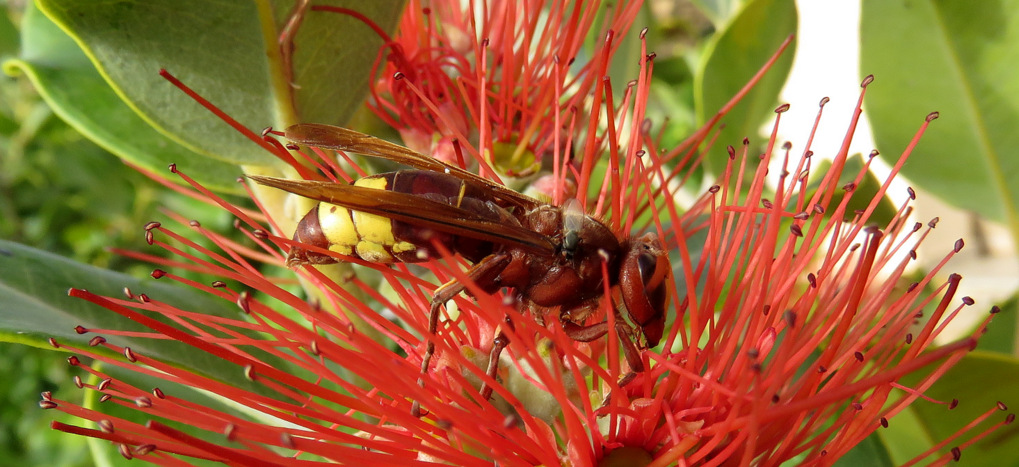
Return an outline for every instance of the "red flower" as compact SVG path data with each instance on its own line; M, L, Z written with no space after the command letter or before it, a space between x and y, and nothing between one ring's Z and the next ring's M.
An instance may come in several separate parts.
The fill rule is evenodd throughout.
M388 58L373 103L408 139L448 141L455 159L493 177L491 154L531 152L537 160L550 156L553 203L568 199L572 181L583 205L621 236L654 231L669 251L674 271L665 279L672 297L662 343L641 353L644 371L623 388L616 383L628 370L609 308L618 293L605 285L603 305L587 322L609 321L609 337L582 344L567 337L553 314L523 313L509 295L483 293L465 275L466 262L456 257L391 267L343 257L375 273L357 274L341 285L312 267L297 271L322 300L311 304L287 290L288 281L264 275L253 263L284 264L281 252L297 243L269 233L263 215L242 211L192 183L204 198L230 210L261 251L247 248L177 217L217 246L212 250L157 223L147 226L153 244L176 251L182 261L166 263L238 281L244 289L194 283L161 269L153 273L237 303L244 314L231 320L175 308L129 292L127 299L104 298L78 289L70 293L149 326L152 338L177 340L232 364L259 389L241 388L115 345L118 329L80 329L100 335L91 341L125 357L75 348L79 355L206 391L232 403L233 409L207 406L158 390L142 390L71 358L101 382L78 385L102 392L105 399L162 420L143 425L45 397L42 404L99 423L99 431L58 424L58 429L114 441L124 453L167 464L191 457L247 465L325 461L377 465L441 462L456 465L625 465L778 465L791 460L826 464L843 455L912 402L972 346L984 325L968 338L940 348L931 344L945 323L972 300L955 298L958 276L934 285L934 270L918 283L901 283L914 247L931 227L907 222L908 203L888 222L873 227L872 213L888 187L887 181L861 212L847 212L864 171L849 185L838 186L859 109L834 162L816 190L809 189L810 147L798 161L772 137L761 157L730 148L730 162L714 187L702 191L692 206L681 206L676 193L693 191L677 181L706 150L710 124L674 150L662 149L643 116L654 56L645 54L637 78L617 104L603 72L612 56L612 37L625 33L634 13L627 6L614 10L604 45L580 71L568 67L592 21L593 7L577 6L570 10L492 6L478 20L458 9L426 10L412 0L399 36L388 44ZM465 283L474 298L458 297L435 336L428 336L427 313L435 287L452 279ZM501 327L511 342L499 365L498 381L487 377L484 369L494 333L508 315L514 327ZM331 180L356 178L360 169L342 170L327 153L297 153L313 161ZM240 129L309 178L315 177L267 132L263 137ZM421 387L417 382L426 339L434 339L438 350ZM411 416L412 401L420 401L428 412L421 418ZM780 156L784 170L768 175L768 161ZM494 389L493 401L478 396L482 381ZM924 374L911 388L900 382L904 375ZM909 154L910 146L893 170L893 176ZM153 312L175 324L151 318Z

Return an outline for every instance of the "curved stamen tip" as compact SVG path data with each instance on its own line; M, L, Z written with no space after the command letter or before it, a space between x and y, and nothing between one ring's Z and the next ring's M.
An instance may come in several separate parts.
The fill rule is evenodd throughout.
M819 107L823 107L822 108L830 101L830 98L827 96L826 96L822 98L819 103Z
M866 87L873 82L875 78L873 74L867 76L863 79L861 83L861 87Z
M779 106L775 109L775 113L783 113L789 110L790 108L790 104L786 103Z
M938 118L939 118L939 112L935 111L930 113L925 117L925 121L929 123L930 122Z

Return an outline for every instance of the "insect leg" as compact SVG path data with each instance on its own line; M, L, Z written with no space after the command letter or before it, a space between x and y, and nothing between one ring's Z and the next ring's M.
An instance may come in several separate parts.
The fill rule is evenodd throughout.
M420 375L418 381L419 386L424 387L424 377L435 351L435 341L440 309L444 304L466 289L464 284L454 279L442 285L434 292L429 312L428 335L425 354L423 355ZM492 254L473 265L467 272L469 280L487 290L494 282L499 273L510 263L511 257L505 254ZM414 401L412 407L412 415L418 418L421 414L419 401Z
M493 346L491 350L488 365L486 371L487 376L495 380L500 356L502 352L508 345L510 340L500 326L497 330L495 338L493 340ZM493 388L489 386L487 382L483 382L480 393L482 400L488 400L493 392ZM514 329L510 316L506 316L504 325L510 329Z
M573 340L584 342L591 342L604 336L608 331L608 322L602 322L590 325L585 325L577 324L577 321L582 321L599 309L601 301L601 297L589 300L580 303L568 309L562 310L560 314L560 320L562 328L566 335Z
M626 386L634 380L638 374L644 371L643 361L636 343L636 337L632 328L623 321L617 310L616 313L616 321L615 325L619 340L623 349L624 356L630 368L630 370L619 379L617 383L618 387L622 388ZM594 411L600 416L604 416L603 410L609 405L612 397L606 397L600 406Z
M598 339L604 336L608 331L608 322L602 322L595 324L584 326L568 321L562 322L562 327L565 333L570 339L581 342L590 342Z
M633 381L639 373L644 371L643 361L636 343L634 330L626 322L616 308L615 312L615 328L627 362L630 370L619 379L617 383L618 387L624 387ZM568 310L561 315L562 327L567 336L576 341L585 342L593 341L606 335L609 329L609 325L607 321L589 325L580 325L568 319L570 314L576 313L580 316L584 316L583 310L589 304L583 304L572 310ZM595 413L601 413L608 405L611 399L607 397ZM597 302L593 302L593 306L597 307Z
M625 322L617 308L615 312L615 327L624 352L624 356L631 369L618 383L620 387L624 386L628 383L639 373L643 371L643 363L636 343L634 330ZM568 319L569 314L587 307L598 307L597 301L589 304L583 304L561 315L563 329L567 336L574 340L582 342L589 342L602 337L608 333L609 325L607 321L589 325L580 325ZM584 312L579 314L583 316Z
M640 352L636 344L633 329L623 322L621 317L616 317L616 327L619 339L623 349L626 360L631 370L621 378L617 383L619 387L624 387L634 379L637 374L644 371L644 367Z

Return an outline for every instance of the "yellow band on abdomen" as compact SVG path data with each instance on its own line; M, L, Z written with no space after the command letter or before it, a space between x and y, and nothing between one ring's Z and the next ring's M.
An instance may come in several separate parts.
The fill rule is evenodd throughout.
M322 202L319 207L319 222L322 232L329 244L329 250L348 255L355 254L366 261L388 263L396 261L392 253L412 252L418 248L411 243L403 241L398 242L394 236L392 220L383 216L352 210L338 205ZM387 179L380 177L367 177L355 181L354 186L383 190L387 189Z

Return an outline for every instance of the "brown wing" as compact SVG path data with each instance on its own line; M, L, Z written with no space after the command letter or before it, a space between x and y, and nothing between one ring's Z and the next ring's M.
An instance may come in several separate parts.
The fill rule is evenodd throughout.
M260 176L248 176L260 184L276 188L311 199L347 207L354 210L378 215L410 224L460 236L506 245L519 246L535 253L548 255L555 253L555 245L546 236L520 226L491 221L471 212L450 205L411 194L368 188L345 184L328 182L283 179Z
M322 124L305 123L291 126L286 129L286 138L298 144L353 152L369 156L382 158L401 164L424 170L451 174L486 188L495 196L513 204L529 210L541 205L539 201L469 172L406 148L375 137L344 128Z

